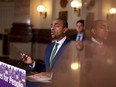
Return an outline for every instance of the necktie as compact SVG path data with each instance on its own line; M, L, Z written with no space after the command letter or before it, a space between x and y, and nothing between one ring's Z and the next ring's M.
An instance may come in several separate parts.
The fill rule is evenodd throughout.
M52 52L50 58L50 62L49 60L50 64L50 69L52 64L52 63L55 56L56 50L57 52L58 44L59 43L55 43L55 46Z
M81 41L81 36L79 34L78 38L78 41Z

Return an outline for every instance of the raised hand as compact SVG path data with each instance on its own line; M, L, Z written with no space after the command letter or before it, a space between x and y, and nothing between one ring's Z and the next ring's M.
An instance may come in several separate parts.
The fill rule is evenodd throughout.
M29 55L22 53L20 53L22 59L24 63L29 64L33 64L34 61L32 59Z

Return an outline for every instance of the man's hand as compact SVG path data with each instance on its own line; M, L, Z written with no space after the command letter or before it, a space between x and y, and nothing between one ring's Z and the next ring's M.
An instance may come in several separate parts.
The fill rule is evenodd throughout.
M83 48L83 42L81 41L76 41L76 44L77 50L82 50Z
M37 78L35 77L40 78L52 78L52 74L54 73L46 72L40 72L42 73L38 73L32 76L34 77Z
M24 63L29 64L33 64L34 61L32 59L29 55L22 53L20 54L22 59L24 62Z

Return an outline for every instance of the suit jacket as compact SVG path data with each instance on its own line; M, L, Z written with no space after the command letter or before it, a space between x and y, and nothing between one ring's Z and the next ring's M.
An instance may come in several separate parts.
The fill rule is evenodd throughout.
M70 40L74 40L75 41L78 34L75 34L71 36L70 39ZM84 39L84 33L83 35L82 42Z
M57 61L59 57L63 51L65 47L68 43L70 40L68 39L66 39L60 48L55 57L53 61L51 69L49 69L49 65L50 67L49 62L49 61L52 51L53 48L55 43L52 43L47 46L44 56L44 63L38 63L36 62L35 66L34 71L38 71L39 72L52 70L52 69Z
M59 58L59 59L55 65L52 71L53 72L52 85L54 85L49 87L80 87L80 67L76 70L71 69L71 64L76 62L80 63L80 61L81 57L85 56L83 55L83 51L81 51L77 50L76 45L76 41L71 41L65 48L63 52Z
M100 45L93 41L89 41L85 40L84 42L84 46L85 54L84 52L85 57L82 59L80 60L82 60L81 73L81 85L82 83L81 87L116 87L116 82L114 82L116 79L116 74L115 76L116 70L116 64L112 62L116 62L116 54L114 50L116 50L114 46L106 43L104 41L103 45ZM109 61L110 59L110 63Z

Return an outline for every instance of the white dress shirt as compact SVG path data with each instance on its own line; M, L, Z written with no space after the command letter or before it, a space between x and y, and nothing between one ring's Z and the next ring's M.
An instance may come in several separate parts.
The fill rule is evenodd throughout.
M83 33L78 33L80 34L77 34L76 40L78 41L82 41L83 39Z
M66 39L67 37L66 36L59 41L57 42L58 41L54 41L59 44L57 50L55 54L56 55L62 45ZM54 48L53 47L53 49L54 49ZM53 51L53 50L52 49L52 51Z
M66 39L67 37L66 36L59 41L54 41L59 44L57 50L55 54L56 56L56 54L59 50L62 45ZM35 66L35 60L34 63L31 65L28 66L31 67L33 69ZM54 48L55 47L53 47L52 52Z
M91 38L92 42L93 42L99 45L103 45L103 42L101 42L97 41L94 37Z

